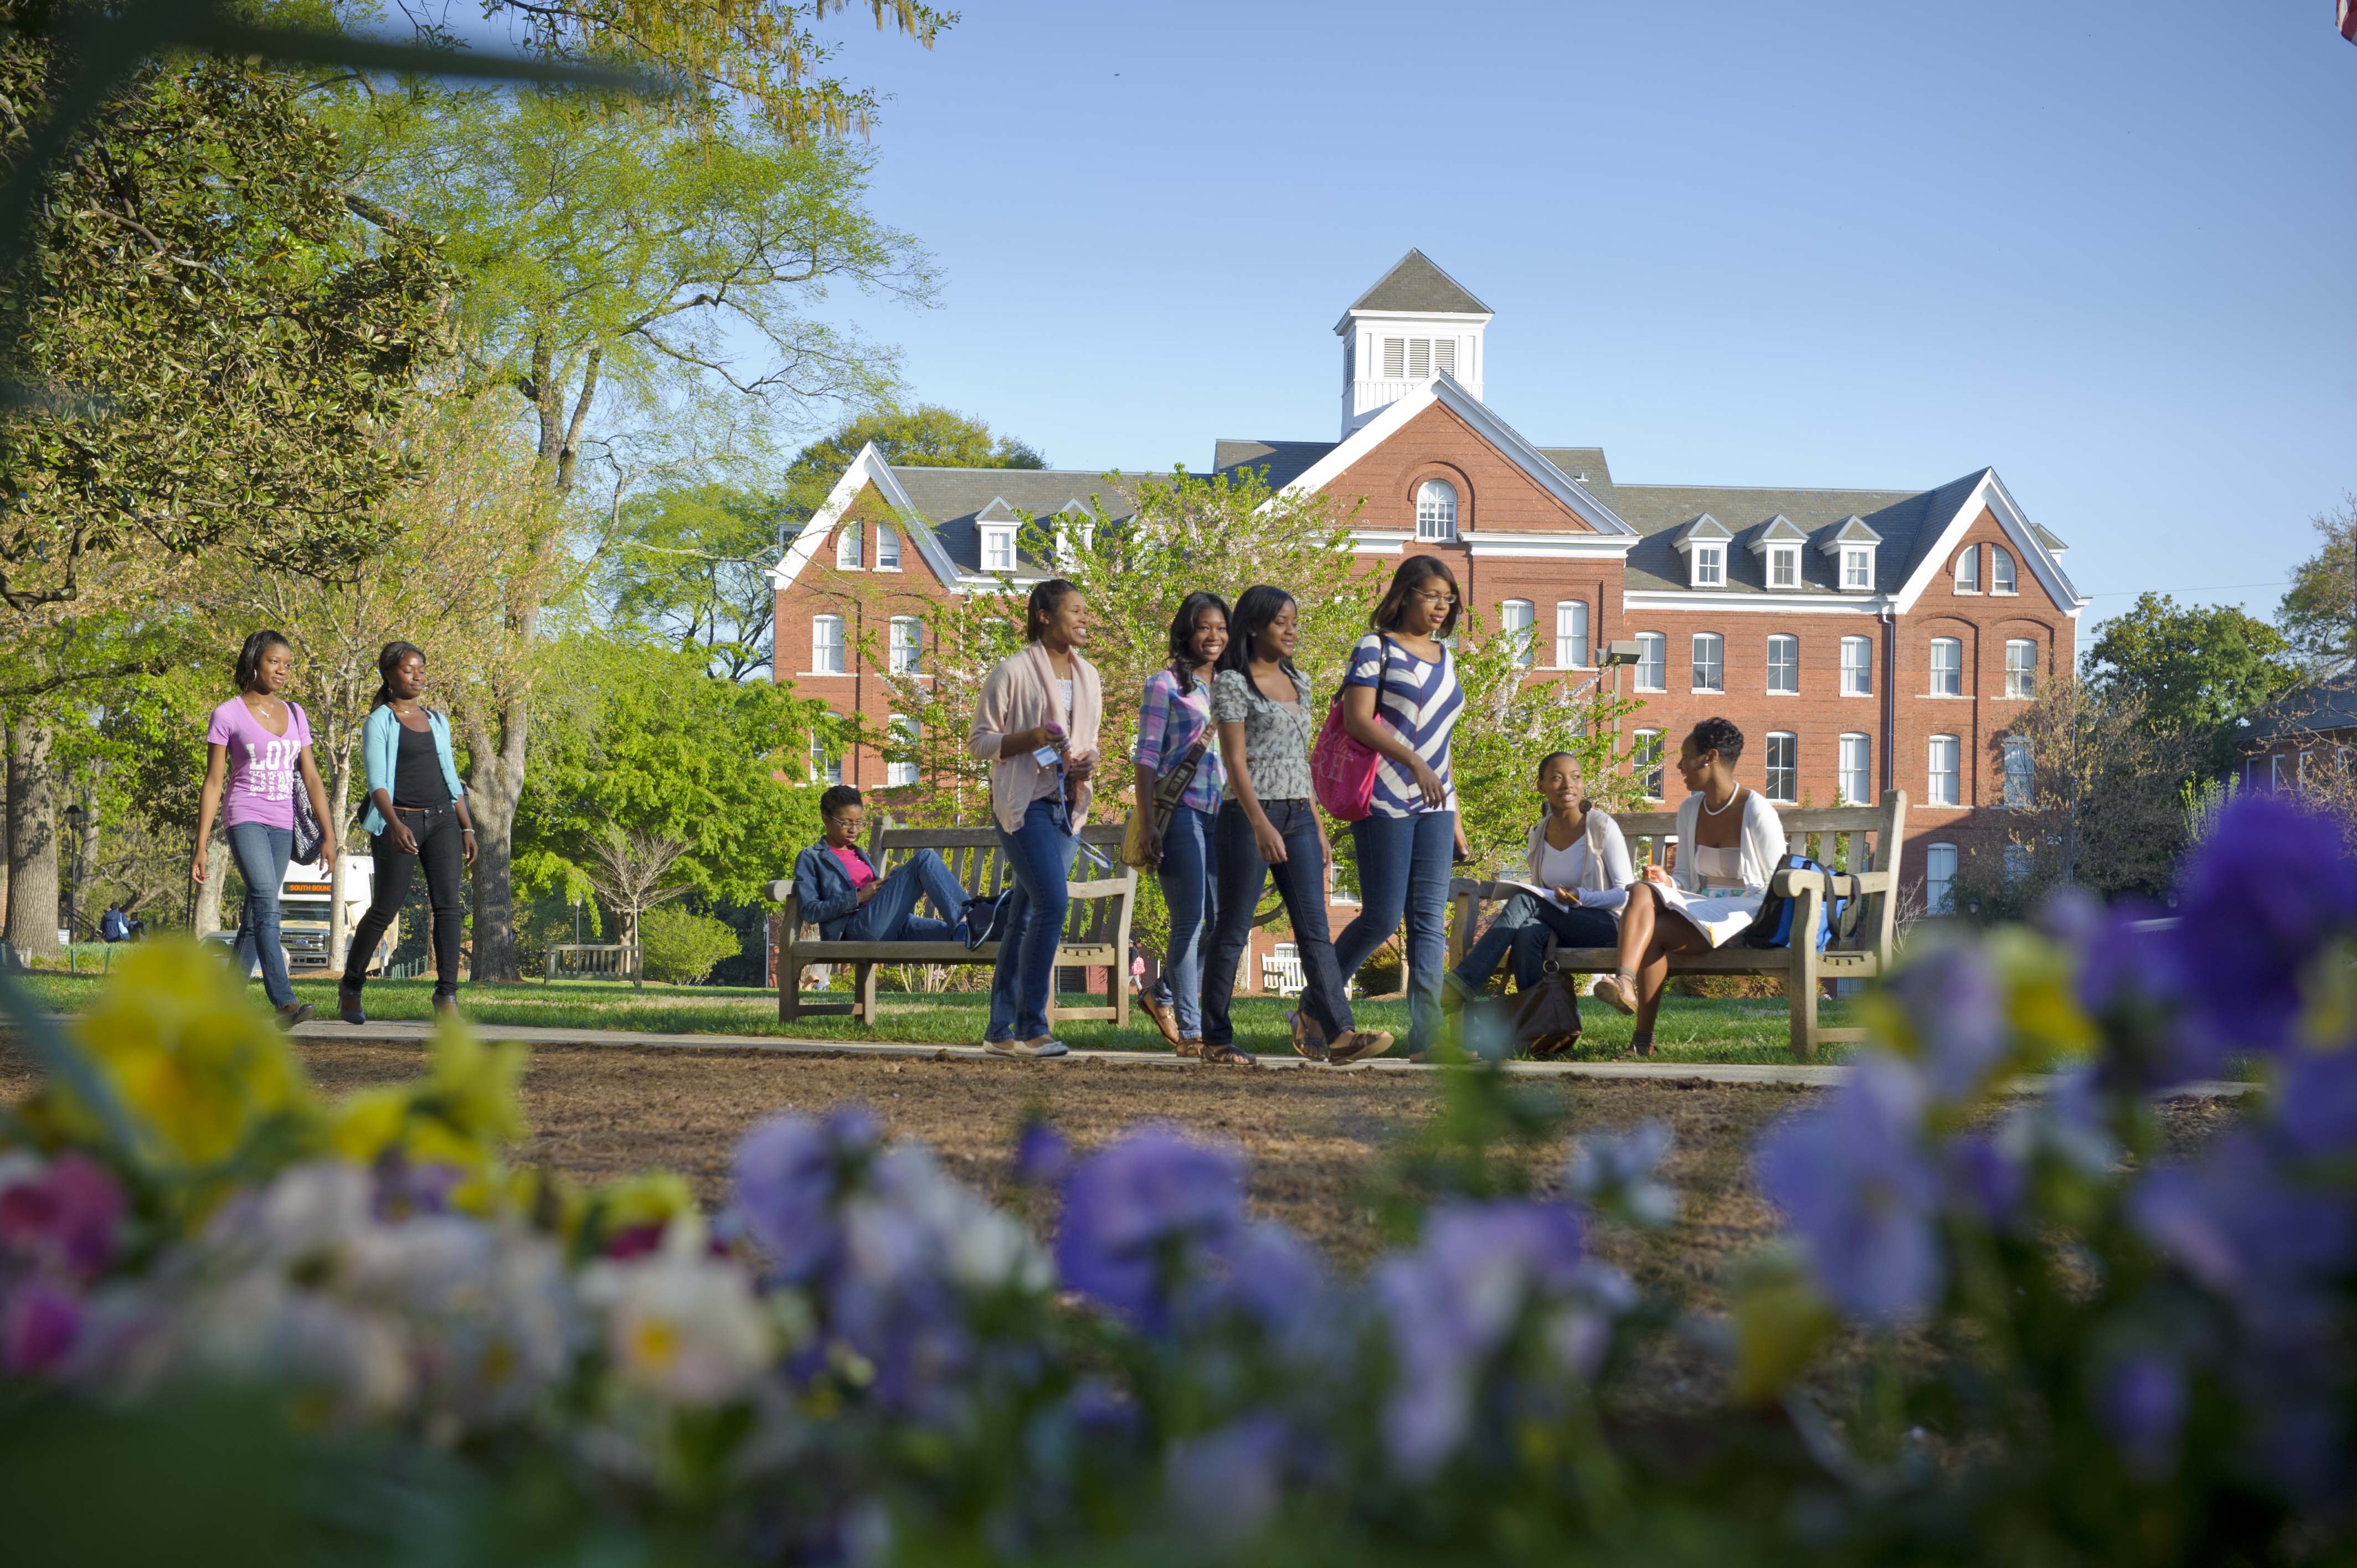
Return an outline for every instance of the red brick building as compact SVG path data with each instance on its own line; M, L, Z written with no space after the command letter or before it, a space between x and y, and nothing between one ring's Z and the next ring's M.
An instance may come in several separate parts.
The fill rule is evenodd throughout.
M1713 713L1732 718L1748 735L1740 776L1776 800L1828 803L1903 788L1911 800L1905 871L1935 908L1965 846L2003 839L1985 812L2003 808L2006 761L1996 737L2040 683L2072 670L2082 597L2062 570L2062 542L2025 516L1991 467L1921 490L1695 487L1617 481L1600 448L1534 446L1482 402L1489 308L1419 252L1411 252L1346 311L1334 329L1342 341L1341 437L1336 441L1220 441L1215 467L1266 467L1269 481L1364 501L1354 538L1370 571L1387 572L1409 551L1444 554L1486 623L1530 637L1536 678L1586 680L1607 643L1637 641L1642 655L1626 687L1645 704L1630 725L1641 768L1657 792L1678 793L1674 773L1643 761ZM1099 471L897 468L864 450L777 567L777 673L845 711L889 723L885 683L856 656L863 637L913 658L924 604L1028 577L1013 554L1017 516L1079 508L1103 487ZM873 752L843 758L842 776L866 788L899 782Z

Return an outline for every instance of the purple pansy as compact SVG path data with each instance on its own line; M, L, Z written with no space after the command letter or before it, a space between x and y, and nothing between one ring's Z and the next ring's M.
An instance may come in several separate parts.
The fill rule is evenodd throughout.
M0 1305L0 1369L14 1377L46 1371L63 1361L80 1336L85 1316L81 1302L62 1283L34 1276L21 1281Z
M1247 1416L1217 1431L1178 1443L1170 1449L1165 1466L1165 1501L1172 1524L1192 1541L1216 1546L1230 1546L1250 1538L1268 1522L1279 1505L1285 1476L1284 1462L1289 1446L1287 1428L1279 1418L1265 1413Z
M2008 1130L2005 1134L1973 1133L1956 1137L1945 1148L1947 1187L1951 1203L1995 1231L2009 1229L2016 1220L2028 1189L2028 1170L2018 1147L2024 1140Z
M1818 1283L1837 1307L1855 1320L1885 1325L1921 1313L1936 1299L1946 1275L1936 1225L1942 1186L1920 1143L1925 1090L1910 1066L1879 1052L1860 1056L1849 1080L1824 1103L1789 1119L1762 1140L1756 1159L1763 1192L1782 1209L1806 1249Z
M0 1247L35 1267L71 1278L94 1279L113 1262L127 1203L119 1183L104 1166L80 1152L67 1151L43 1167L30 1158L11 1161L8 1168L0 1170Z
M2357 1149L2357 1047L2347 1047L2327 1051L2298 1050L2286 1055L2273 1104L2275 1121L2297 1153L2309 1156L2346 1154Z
M1033 1119L1022 1127L1014 1155L1013 1174L1017 1181L1033 1186L1051 1186L1061 1179L1071 1162L1070 1144L1051 1123Z
M1890 980L1885 991L1907 1014L1919 1046L1918 1065L1935 1101L1957 1102L1976 1091L2005 1057L2009 1038L2003 983L1986 950L1978 943L1951 942L1935 947L1911 961Z
M778 1116L753 1128L737 1146L734 1173L735 1203L747 1230L769 1253L781 1280L805 1283L829 1264L840 1244L840 1229L834 1211L845 1181L874 1156L881 1133L874 1115L861 1105L838 1108L822 1122L796 1115Z
M1199 1143L1164 1126L1136 1131L1080 1161L1066 1176L1055 1259L1066 1286L1157 1333L1168 1326L1173 1295L1205 1254L1232 1240L1245 1223L1241 1157L1235 1151Z
M2098 1418L2133 1471L2148 1479L2158 1478L2172 1466L2187 1409L2187 1388L2182 1371L2169 1360L2147 1350L2127 1355L2111 1365L2102 1376L2096 1393L2095 1411Z
M2145 1177L2129 1197L2129 1214L2147 1237L2203 1284L2234 1301L2252 1320L2287 1323L2309 1314L2318 1292L2347 1267L2357 1241L2357 1217L2347 1198L2291 1183L2256 1133L2238 1133L2224 1137L2198 1165L2162 1165Z
M2298 979L2328 940L2357 927L2357 870L2338 824L2280 793L2244 792L2221 811L2212 832L2189 856L2179 884L2179 921L2168 932L2172 984L2185 998L2188 1027L2205 1032L2222 1046L2273 1049L2284 1044L2301 1006Z

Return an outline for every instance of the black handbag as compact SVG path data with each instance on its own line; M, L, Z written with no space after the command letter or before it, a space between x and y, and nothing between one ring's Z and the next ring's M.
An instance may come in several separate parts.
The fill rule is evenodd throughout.
M1555 967L1552 962L1538 986L1517 994L1512 1019L1512 1034L1516 1046L1536 1059L1546 1059L1562 1054L1576 1043L1582 1032L1575 977Z
M293 795L292 858L297 864L311 864L320 855L327 835L315 812L298 770L296 777Z
M1002 940L1008 918L1014 889L1010 887L996 897L980 897L968 899L962 907L961 918L963 928L963 942L968 950L977 950L982 945Z

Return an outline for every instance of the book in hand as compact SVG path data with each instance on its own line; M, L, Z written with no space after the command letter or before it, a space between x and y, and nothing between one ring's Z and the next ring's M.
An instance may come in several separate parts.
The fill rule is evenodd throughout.
M1615 912L1626 906L1627 890L1578 890L1577 907ZM1499 878L1494 885L1500 888L1528 892L1560 908L1570 907L1551 888L1521 879Z

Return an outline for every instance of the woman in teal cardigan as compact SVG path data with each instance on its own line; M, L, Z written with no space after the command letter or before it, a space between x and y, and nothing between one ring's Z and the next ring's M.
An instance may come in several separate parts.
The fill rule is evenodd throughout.
M436 1012L455 1012L464 917L464 869L476 859L477 841L453 759L447 718L421 705L426 672L423 652L404 642L393 642L380 654L381 687L361 739L368 805L361 824L371 835L375 882L372 901L353 936L339 993L339 1015L346 1023L365 1023L361 996L369 960L405 900L414 866L423 865L428 890L436 973L434 1002Z

